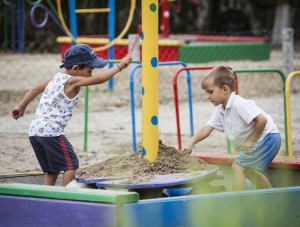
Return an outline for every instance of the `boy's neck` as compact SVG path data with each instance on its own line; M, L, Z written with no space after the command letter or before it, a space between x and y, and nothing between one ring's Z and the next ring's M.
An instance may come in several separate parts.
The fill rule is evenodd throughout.
M229 99L232 93L233 92L228 92L230 93L226 94L225 102L223 104L223 109L225 110L226 107Z

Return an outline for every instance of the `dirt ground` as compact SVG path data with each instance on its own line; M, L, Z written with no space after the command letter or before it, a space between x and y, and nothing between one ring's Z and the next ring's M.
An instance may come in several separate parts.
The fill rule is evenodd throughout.
M107 89L107 83L91 88L90 93L88 119L87 150L84 150L84 98L83 94L71 120L65 130L65 134L73 146L79 158L81 169L111 158L119 156L129 156L133 154L132 149L132 114L130 106L129 81L129 69L115 76L115 91L110 93ZM1 93L0 106L0 174L41 171L28 139L27 132L39 99L34 100L28 107L25 116L16 121L11 118L10 113L11 108L18 104L24 94L31 86L24 85L23 91L20 87L14 96L4 93L5 86L1 81L0 89ZM239 74L239 95L254 100L259 106L272 116L280 131L282 138L282 145L277 158L284 159L288 158L285 151L285 123L281 78L271 73L254 73L247 76ZM178 67L162 68L160 70L159 93L159 137L165 145L178 148L175 112L173 97L172 78ZM215 107L206 100L205 94L200 88L199 84L206 72L193 72L192 76L194 129L195 131L208 120ZM295 159L300 159L300 107L299 103L300 89L299 79L294 79L294 91L291 95L291 108L293 153ZM178 81L179 87L181 138L183 145L191 135L189 106L187 101L185 76L181 76ZM206 139L195 146L194 151L218 153L227 153L225 133L215 131ZM244 61L240 62L214 62L208 65L228 65L234 68L282 68L282 61L276 52L271 54L270 60L261 62ZM142 139L141 107L135 107L136 140L140 149ZM0 68L6 59L12 64L19 59L13 59L8 56L1 56ZM51 56L52 61L59 65L60 61L59 56ZM16 68L12 67L10 75L17 75ZM13 78L10 82L19 82L19 78ZM44 80L44 78L35 78L35 82ZM5 77L0 73L1 80ZM236 150L231 153L237 154ZM49 67L53 67L52 62ZM11 86L17 87L17 84Z

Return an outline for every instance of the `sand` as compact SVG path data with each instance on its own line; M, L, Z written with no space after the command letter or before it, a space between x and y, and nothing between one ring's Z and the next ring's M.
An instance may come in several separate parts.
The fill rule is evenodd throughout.
M84 94L83 94L65 131L67 137L73 146L79 158L81 169L117 156L129 156L133 154L132 114L130 104L129 81L129 69L115 76L115 86L113 92L107 90L107 83L90 87L88 121L87 150L84 150ZM0 174L22 172L37 172L42 171L40 167L29 142L27 132L39 99L29 105L23 117L16 121L10 116L10 111L21 99L24 93L36 83L47 79L44 75L39 78L38 69L40 64L45 72L49 67L48 76L52 76L54 72L50 70L61 63L59 55L35 56L30 61L30 56L17 55L9 56L3 54L0 58L0 65L4 70L7 66L11 70L9 80L5 73L0 72L0 91L7 89L17 89L12 93L1 93L0 104ZM284 114L282 90L282 83L279 75L264 73L256 73L249 75L239 74L239 95L254 100L256 104L272 116L279 129L282 139L282 145L277 158L288 159L285 150ZM159 96L159 137L165 145L178 149L176 120L173 96L172 78L179 66L160 67ZM200 88L199 84L206 72L192 72L193 98L194 132L207 122L215 107L206 99L205 94ZM291 93L291 107L293 154L295 159L300 159L300 129L299 80L293 80L296 93ZM185 77L183 73L178 80L179 88L181 137L182 145L186 143L190 136L190 114L187 99ZM260 62L243 61L225 62L215 62L204 65L228 65L234 68L282 68L282 58L276 51L271 53L271 60ZM225 134L215 131L205 140L197 144L194 149L195 152L227 153ZM142 107L135 107L136 137L138 150L141 146L142 136ZM22 67L22 73L19 72L17 67L12 67L16 62L27 62L26 67ZM26 81L18 82L26 75L33 75L34 72L35 77L26 77ZM36 67L28 67L34 63ZM44 64L38 62L44 60ZM237 154L236 150L231 153Z
M77 177L83 177L87 179L104 178L127 178L121 182L124 184L136 184L144 182L148 182L155 178L158 175L163 175L179 173L188 174L192 174L193 171L204 171L202 170L210 171L218 168L214 165L206 163L202 160L192 156L186 151L180 151L173 147L163 144L160 139L159 144L158 155L155 161L150 163L148 160L143 157L141 151L130 155L117 156L85 168L79 168L76 172Z

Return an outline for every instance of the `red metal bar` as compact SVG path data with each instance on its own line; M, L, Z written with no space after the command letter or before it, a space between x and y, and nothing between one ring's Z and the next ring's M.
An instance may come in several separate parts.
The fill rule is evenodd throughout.
M224 154L217 154L201 152L193 152L192 155L193 156L201 159L208 163L215 164L221 164L232 165L238 155ZM283 159L274 159L271 163L269 167L269 168L280 169L296 170L300 170L300 162L299 160Z
M134 40L134 42L129 53L131 55L138 40L140 36L142 30L142 26L140 25L138 25L138 30L136 36Z
M179 74L181 71L194 70L209 70L215 67L216 66L196 66L194 67L183 67L177 70L173 78L173 85L174 97L175 111L177 128L177 132L178 148L180 150L182 149L181 138L180 120L178 94L178 90L177 81ZM235 93L238 94L238 79L236 73L234 73L235 83L235 89L236 89ZM233 69L229 66L224 66L230 70L232 70Z
M162 22L160 26L161 34L162 32L163 37L168 37L169 33L169 25L170 11L169 2L167 0L163 0L161 4L161 22Z
M273 40L269 37L261 37L241 36L224 36L204 35L194 35L184 34L180 35L174 34L169 34L169 38L172 39L181 39L193 41L197 41L214 42L270 42Z

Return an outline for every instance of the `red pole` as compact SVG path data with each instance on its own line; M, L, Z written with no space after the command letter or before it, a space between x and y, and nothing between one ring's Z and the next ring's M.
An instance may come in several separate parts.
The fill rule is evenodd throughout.
M163 0L161 6L161 21L160 30L161 32L164 37L168 37L169 35L169 25L170 11L169 2L167 0Z

